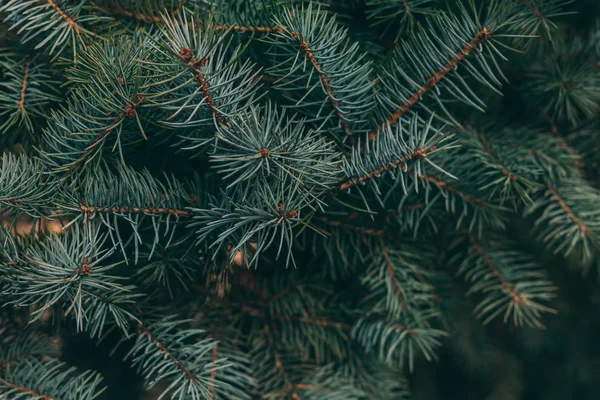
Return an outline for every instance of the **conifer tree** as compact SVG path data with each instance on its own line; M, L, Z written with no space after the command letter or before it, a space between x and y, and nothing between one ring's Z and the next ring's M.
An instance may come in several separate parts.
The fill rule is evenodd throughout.
M590 338L597 326L597 267L600 263L599 157L600 75L600 10L593 0L0 0L0 241L0 399L317 399L504 398L596 398L600 393L600 346ZM550 369L557 382L542 378Z

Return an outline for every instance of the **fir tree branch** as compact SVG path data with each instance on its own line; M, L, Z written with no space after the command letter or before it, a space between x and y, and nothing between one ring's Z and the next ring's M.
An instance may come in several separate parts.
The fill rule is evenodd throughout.
M23 394L25 394L37 399L46 400L55 400L54 396L47 395L40 393L33 389L22 386L12 383L0 378L0 384L3 383L10 389L15 390Z
M52 0L46 0L47 3L59 14L61 18L65 20L71 29L74 29L77 33L81 34L83 32L83 28L76 22L75 22L74 18L66 13Z
M96 213L110 213L133 214L139 213L151 215L176 215L180 217L186 217L191 218L190 212L185 210L164 208L161 207L157 208L124 207L100 207L83 204L80 207L82 212L91 216Z
M216 104L209 89L209 83L204 74L200 71L199 67L205 66L209 59L205 58L198 60L192 55L191 48L185 47L180 50L180 55L182 59L190 69L194 75L194 78L198 84L210 110L214 116L217 127L218 127L225 123L224 117L218 109Z
M380 133L386 129L388 125L393 126L420 101L432 90L451 72L471 54L475 50L481 45L485 43L491 36L491 34L487 27L483 27L462 49L439 70L424 83L421 88L410 97L393 113L387 117L386 121L377 128L369 133L369 140L375 140Z
M137 328L142 336L146 336L149 342L153 343L164 355L166 357L184 374L186 379L198 383L199 381L197 377L169 350L166 346L145 327L142 323L138 323Z
M94 138L85 148L81 154L73 161L65 165L69 169L66 169L62 176L64 179L70 176L75 172L84 164L87 162L92 153L102 147L112 131L119 127L126 118L135 118L137 113L136 109L146 98L142 95L138 95L135 99L130 101L130 104L125 106L116 118L110 123L108 127L104 128L99 135Z
M295 385L291 381L283 363L275 344L274 341L271 330L268 324L265 324L263 328L271 352L274 358L275 362L275 366L282 378L284 383L286 392L285 396L290 396L294 400L301 400L301 397L297 394Z
M434 145L428 148L423 147L415 150L411 153L399 159L397 159L392 162L388 163L384 166L379 168L359 177L351 178L349 180L338 187L338 191L343 191L374 178L382 174L387 171L390 171L400 166L405 172L407 169L407 163L412 160L417 160L426 157L439 149L437 145Z
M30 62L28 59L26 62L25 70L23 76L23 81L21 90L20 94L19 107L19 111L22 117L26 116L25 115L25 95L28 82L29 73L30 69Z
M389 254L388 249L384 241L380 239L380 244L382 252L387 268L386 268L395 293L398 298L400 305L400 310L403 311L408 308L403 292L397 280L393 265Z
M297 32L291 31L290 36L294 39L300 41L300 48L306 58L313 66L319 75L321 82L331 104L335 111L341 125L349 136L353 134L350 126L346 121L344 116L340 108L340 104L328 80L327 75L323 72L322 68L311 49L309 43Z
M441 190L445 190L456 194L463 199L481 209L485 209L488 205L485 200L471 195L460 190L448 181L435 176L431 174L427 176L421 175L418 176L419 178L435 185L441 189Z
M560 206L564 212L567 217L573 221L583 236L586 237L588 236L588 229L586 225L577 217L573 211L557 191L550 183L547 183L546 187L556 201Z
M522 307L522 303L529 305L531 304L525 295L517 292L511 283L509 283L479 244L478 240L469 232L465 232L468 236L470 244L486 265L494 276L498 279L504 289L512 298L514 303L518 308Z

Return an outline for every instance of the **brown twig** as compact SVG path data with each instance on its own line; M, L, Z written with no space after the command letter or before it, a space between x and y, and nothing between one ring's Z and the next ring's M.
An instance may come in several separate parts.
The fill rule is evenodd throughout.
M75 30L78 33L82 33L83 29L80 25L75 22L74 17L72 17L68 15L61 9L58 6L53 0L46 0L49 5L67 22L70 28Z
M21 393L29 395L33 398L39 399L42 400L54 400L54 397L49 395L42 394L32 389L17 385L7 381L0 378L0 381L3 381L6 385L12 389L19 391Z
M385 165L385 166L378 169L367 174L357 178L353 178L339 186L337 190L341 191L345 190L370 179L394 168L404 166L409 161L413 159L417 159L425 157L429 154L437 150L438 147L435 145L427 149L425 148L420 148L412 153Z
M392 114L386 120L386 121L373 131L369 133L369 140L375 140L380 133L385 129L387 125L393 126L409 111L429 92L453 70L458 65L471 53L480 45L486 42L490 36L490 32L486 26L481 31L477 32L473 39L464 46L461 51L457 54L441 69L435 72L435 74L429 78L417 92L409 98Z
M566 215L573 221L584 236L588 236L588 229L586 225L577 217L573 211L557 191L557 190L548 183L547 188L550 193L559 204L563 210Z
M516 307L521 307L523 303L530 305L529 299L523 294L518 292L511 283L506 280L506 279L489 257L483 248L479 244L476 238L469 232L467 232L471 246L490 270L494 276L498 279L504 289L510 296L513 300Z
M190 213L184 210L164 208L150 208L128 207L97 207L93 206L79 205L82 212L87 214L104 213L118 213L129 214L140 213L156 215L175 215L185 217L190 217Z
M169 349L154 336L152 334L143 324L139 323L138 322L137 327L140 330L141 334L147 336L149 341L156 345L177 367L185 376L189 380L196 381L197 377L179 360L175 356Z
M209 83L204 74L200 71L200 67L204 66L208 63L208 59L204 58L200 60L196 59L189 48L185 47L179 52L182 59L193 72L194 74L194 78L198 84L203 95L206 100L208 106L215 119L217 126L223 125L225 121L214 100L210 91Z
M24 116L26 111L25 108L25 98L26 90L28 83L28 78L30 70L30 63L31 62L27 61L24 73L23 81L20 94L19 107L19 111L22 117L23 116Z
M381 244L382 251L386 265L387 270L389 275L395 292L400 302L402 310L406 310L408 307L403 293L398 282L390 257L388 249L384 241L381 239L380 246Z
M330 83L326 75L322 70L320 64L311 50L307 41L301 38L297 32L291 32L290 35L297 40L302 40L300 44L300 48L305 55L307 59L313 66L319 75L322 85L326 92L329 101L333 107L342 127L343 127L347 134L351 135L352 131L350 126L345 119L343 114L340 109L340 104L337 100Z

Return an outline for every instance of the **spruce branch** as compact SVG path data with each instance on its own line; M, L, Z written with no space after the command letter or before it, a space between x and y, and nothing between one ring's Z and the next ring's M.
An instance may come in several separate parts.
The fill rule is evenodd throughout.
M189 195L184 191L183 185L171 177L165 176L164 183L155 178L146 170L136 171L129 167L118 166L112 169L99 163L93 183L83 186L78 190L68 193L57 206L71 217L68 225L97 219L105 226L109 228L109 234L114 245L120 247L124 256L128 254L127 247L133 240L134 246L134 261L137 265L139 257L138 246L143 243L141 235L145 229L152 232L150 258L154 249L160 242L160 237L167 237L167 241L162 245L169 246L179 222L188 222L192 216L191 211L184 209L191 204ZM123 224L129 225L131 231L128 238L121 226Z
M44 214L43 209L54 202L58 189L58 185L51 180L47 180L45 175L47 172L46 168L38 160L29 158L23 155L17 156L10 153L4 153L0 160L0 205L2 208L16 212L23 212L33 217L39 217Z
M171 318L164 318L147 326L141 323L137 325L138 333L136 341L126 357L131 360L133 365L145 379L146 385L150 388L159 382L165 380L168 385L160 395L161 399L168 396L172 399L182 400L189 397L198 399L209 397L212 371L227 368L229 365L221 360L211 361L211 356L215 343L212 339L202 338L204 331L196 329L183 329L182 325L188 321L178 321ZM227 382L219 379L217 385L227 388Z
M525 215L533 215L537 216L535 223L536 236L550 249L555 253L559 253L567 256L574 254L583 264L584 271L593 259L599 245L598 227L600 222L596 205L600 195L596 189L580 179L573 179L557 184L547 183L546 187L541 189L537 194L535 201L525 211Z
M46 48L49 54L56 58L67 50L71 51L75 60L77 57L77 53L86 48L86 42L95 35L84 26L88 25L110 21L110 18L84 13L85 1L80 1L73 4L66 0L9 0L0 7L0 13L7 13L3 20L10 25L10 29L16 30L17 34L22 35L21 43L36 42L35 49Z
M482 293L484 299L478 304L474 310L478 318L482 318L485 325L501 314L505 323L510 320L517 328L525 325L538 328L545 327L541 321L542 313L554 313L555 311L541 302L550 301L555 295L556 287L546 278L546 274L534 261L532 257L515 249L513 243L502 238L494 237L483 243L470 233L466 233L470 245L465 259L463 253L455 257L455 261L460 263L459 274L472 283L469 293Z
M13 128L23 126L31 135L34 131L39 125L38 119L43 120L47 118L46 113L47 108L51 103L60 101L57 88L58 83L52 76L51 68L36 57L29 59L14 51L10 51L0 56L0 71L4 73L4 78L0 83L3 92L0 98L0 114L4 120L0 126L0 133L6 133Z
M14 400L24 400L33 398L45 400L63 399L68 400L93 399L98 398L104 390L101 386L102 378L97 372L89 371L79 373L76 369L54 359L43 361L22 359L15 364L8 367L0 376L0 395Z
M374 106L372 74L372 66L360 52L357 44L349 44L346 29L341 28L334 20L310 4L306 7L294 8L284 11L281 19L276 19L276 23L282 29L262 39L271 45L269 52L274 58L274 65L266 71L275 78L275 88L279 89L293 103L289 106L310 117L307 121L320 125L341 127L349 136L357 129L364 129L367 125L369 112Z
M279 111L269 102L264 108L252 107L238 117L230 120L230 124L219 128L216 135L216 142L210 158L218 173L224 174L224 179L230 182L228 188L244 183L252 186L265 177L271 177L286 174L292 179L301 180L301 188L314 195L318 195L319 191L327 190L339 182L341 157L335 149L334 144L319 137L319 132L304 130L304 121L289 117L283 112Z
M102 325L110 316L121 329L126 329L128 323L127 318L132 315L125 309L134 301L136 296L131 294L133 287L119 283L120 278L109 273L117 266L106 261L115 249L105 251L102 247L107 237L100 234L99 229L89 224L82 229L75 225L67 233L60 236L50 234L35 246L29 246L20 254L14 254L12 259L1 259L0 268L4 275L2 279L2 293L13 297L8 303L20 306L33 306L32 321L38 320L49 308L56 307L62 310L65 316L73 315L78 331L87 330L99 335L106 326Z
M391 366L399 365L401 369L407 363L411 373L414 368L415 356L420 355L431 361L437 358L435 351L441 344L441 338L447 334L443 331L432 328L429 324L427 315L420 315L418 322L409 317L404 323L382 318L376 318L368 314L356 322L352 330L352 336L364 349L367 354L375 352L377 359Z
M143 89L149 91L148 100L152 104L165 112L167 116L159 122L169 127L176 128L195 126L203 128L189 136L182 135L183 139L190 142L189 150L211 142L215 128L229 124L228 120L254 103L257 89L256 80L257 73L249 61L241 61L241 47L230 47L232 36L208 28L203 30L196 26L194 19L186 16L171 17L165 15L165 24L160 26L160 34L153 37L149 43L154 57L142 61L142 66L151 80Z
M75 84L65 106L52 112L51 122L44 132L43 138L44 146L40 153L44 162L54 173L62 175L63 179L71 178L74 184L79 176L94 166L92 161L101 159L104 148L112 144L112 151L118 150L121 163L125 164L123 148L139 140L132 135L139 133L144 140L148 140L144 128L146 118L145 109L147 97L141 90L146 78L140 76L138 58L142 56L141 49L135 41L126 37L120 36L92 46L82 56L82 61L68 71L69 79Z
M468 7L459 1L457 14L437 12L428 19L429 23L427 28L419 28L407 39L406 43L400 43L394 53L390 65L386 67L379 78L382 88L379 100L381 106L376 110L388 110L380 117L385 121L369 133L371 141L385 130L387 125L393 126L404 116L419 110L424 110L429 114L437 112L437 118L452 125L460 125L451 115L444 104L448 99L456 100L483 111L484 103L473 91L471 82L477 82L497 92L504 76L499 68L497 58L504 58L497 46L502 44L498 39L512 35L506 32L519 16L513 1L499 2L494 0L479 11L471 1ZM457 72L459 64L464 73Z
M379 37L393 36L395 44L403 35L412 33L422 17L429 15L434 11L433 7L437 0L366 0L366 9L367 19L372 27L382 27Z
M395 181L394 187L400 186L404 193L408 193L408 189L413 187L418 190L419 176L425 174L425 164L443 173L449 174L429 159L434 154L448 150L454 147L454 142L449 142L453 135L445 135L431 127L432 118L424 126L419 123L418 116L414 116L409 120L403 121L392 128L389 124L386 131L373 141L367 139L363 148L360 140L353 148L349 157L344 159L342 167L347 180L338 187L339 191L346 191L360 184L370 183L373 192L381 203L383 195L375 179L388 172ZM415 184L412 186L409 179ZM432 130L434 135L429 135Z

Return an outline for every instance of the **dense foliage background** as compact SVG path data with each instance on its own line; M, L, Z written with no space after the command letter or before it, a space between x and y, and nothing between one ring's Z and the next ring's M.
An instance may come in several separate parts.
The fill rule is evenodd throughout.
M0 233L0 399L316 399L596 399L600 394L600 333L598 270L600 242L599 132L600 88L600 4L593 0L322 0L0 0L0 217L4 226Z

